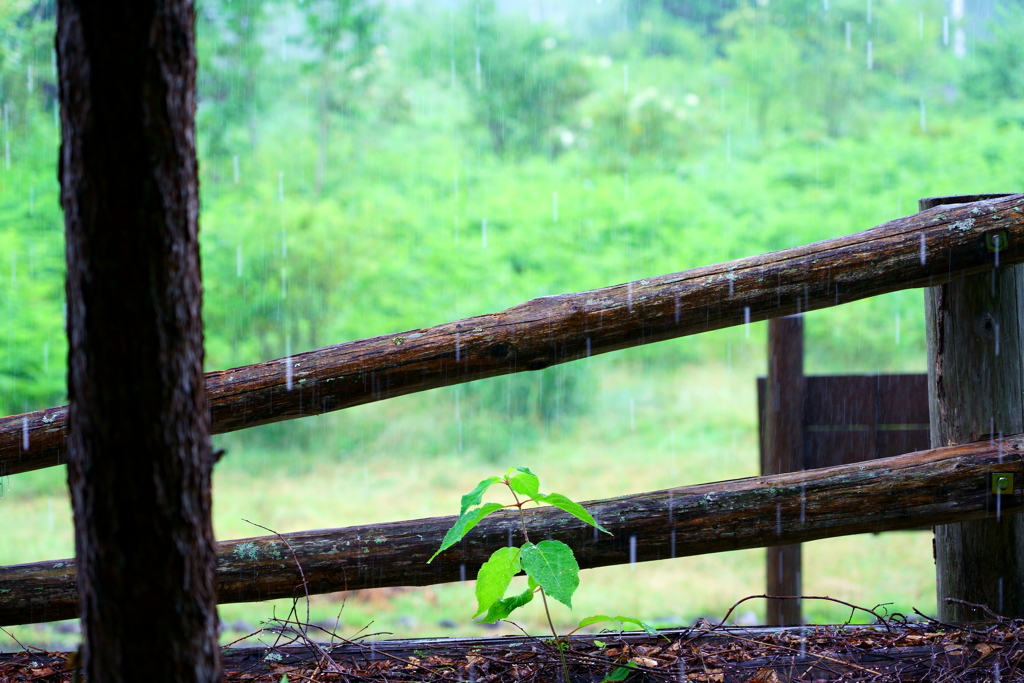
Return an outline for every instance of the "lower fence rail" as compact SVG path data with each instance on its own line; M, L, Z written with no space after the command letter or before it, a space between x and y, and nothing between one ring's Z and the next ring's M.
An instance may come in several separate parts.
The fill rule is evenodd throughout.
M904 529L1015 514L1024 510L1024 435L1002 439L934 449L856 464L683 487L584 503L588 509L614 536L602 534L572 516L551 507L526 512L531 537L558 539L572 546L582 569L800 542L846 535ZM471 578L496 548L522 542L518 518L501 512L484 520L458 545L427 564L456 517L442 517L240 539L218 543L216 576L218 603L249 602L304 595L303 581L295 561L301 564L310 594L391 586L423 586ZM0 567L0 626L73 619L79 612L74 561L70 559Z

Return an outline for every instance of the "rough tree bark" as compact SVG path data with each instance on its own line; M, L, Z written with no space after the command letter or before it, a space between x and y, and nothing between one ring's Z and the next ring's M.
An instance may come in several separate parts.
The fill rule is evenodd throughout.
M210 516L212 463L209 416L204 388L198 225L198 186L194 136L195 84L194 9L191 0L58 0L57 46L63 141L60 156L61 203L65 214L69 352L69 479L74 515L86 678L91 682L138 680L140 669L150 681L214 681L219 679L214 578L216 556Z
M1024 266L998 268L998 251L990 252L992 266L987 273L959 277L946 284L926 290L925 300L928 340L931 441L932 448L987 439L999 444L1005 435L1024 433L1024 336L1020 327L1024 322ZM955 624L987 619L987 614L963 604L947 602L946 597L987 605L999 614L1014 618L1024 618L1024 518L1019 514L1002 514L996 518L935 526L935 554L937 577L938 619ZM973 201L976 196L921 199L921 211L942 204ZM1013 472L1020 462L1007 462L1006 472Z

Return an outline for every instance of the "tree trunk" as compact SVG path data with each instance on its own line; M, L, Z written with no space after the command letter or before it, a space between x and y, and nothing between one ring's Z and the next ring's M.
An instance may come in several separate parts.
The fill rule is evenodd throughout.
M91 682L139 680L141 670L150 681L217 681L220 674L214 587L215 549L210 516L212 459L209 416L204 389L198 226L198 186L194 134L195 86L194 8L190 0L59 1L57 37L63 141L60 158L61 199L66 226L69 357L68 475L75 520L76 561L83 628L85 677Z
M799 316L771 319L768 328L768 372L766 398L765 451L762 464L762 474L769 475L803 471L803 411L804 407L803 342L803 318ZM767 547L767 594L779 596L796 596L801 594L801 546L797 544ZM766 624L774 626L800 625L802 621L800 600L768 600L766 607Z
M996 269L996 252L991 252L993 267L986 273L960 277L944 285L926 290L926 313L928 338L931 445L937 447L987 439L1000 444L1004 435L1024 433L1024 364L1024 345L1020 328L1024 311L1024 265ZM1024 618L1024 522L1020 514L1002 514L993 519L954 523L935 527L938 619L955 624L986 619L985 613L962 604L947 602L947 597L989 606L995 612L1013 618ZM963 201L970 198L935 198L921 201L921 210L940 204ZM1018 466L1008 458L1006 471L1013 472ZM998 496L997 504L1016 496ZM1019 490L1021 482L1015 481L1014 488Z

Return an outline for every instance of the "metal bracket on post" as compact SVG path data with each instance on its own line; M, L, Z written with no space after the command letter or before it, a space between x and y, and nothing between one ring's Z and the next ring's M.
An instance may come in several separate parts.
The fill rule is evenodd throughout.
M1000 473L990 473L990 492L995 495L1012 495L1014 491L1014 473Z

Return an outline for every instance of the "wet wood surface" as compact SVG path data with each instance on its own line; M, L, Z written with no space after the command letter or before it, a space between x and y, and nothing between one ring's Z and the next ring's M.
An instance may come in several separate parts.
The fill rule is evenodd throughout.
M957 276L985 272L998 264L1024 263L1024 195L1017 194L984 201L938 207L855 234L808 245L590 291L539 298L503 311L435 326L344 343L262 363L206 374L213 433L223 433L263 424L322 413L425 390L521 371L536 370L597 354L836 305L899 290L940 285ZM64 406L0 419L0 476L63 464L67 410ZM990 251L996 236L1002 249Z
M597 354L835 305L899 290L940 285L960 274L990 270L997 259L1001 265L1024 262L1024 195L1010 195L1003 198L953 206L942 206L843 237L792 249L692 269L598 290L535 299L505 310L434 327L348 342L240 368L207 373L206 380L214 434L306 416L317 415L395 396L512 373L544 368ZM0 419L0 476L62 464L68 411L66 406ZM989 252L994 235L1005 248Z
M925 299L927 323L931 446L971 442L1024 432L1024 266L1017 265L970 276L960 276L943 285L927 289ZM935 528L936 588L939 619L948 623L963 623L983 618L983 612L961 602L949 602L947 598L987 605L999 614L1014 619L1024 618L1024 515L1004 513L996 518L939 525ZM922 210L930 208L933 202L946 202L946 197L920 201Z
M537 508L525 515L533 538L559 539L573 547L582 569L629 563L632 544L639 562L749 548L782 545L852 534L904 529L995 516L997 507L990 491L990 473L1016 472L1014 493L1000 497L1000 515L1021 510L1024 475L1024 436L955 446L831 468L703 484L586 503L589 510L614 536L595 533L595 529L556 509ZM218 548L217 590L219 603L246 602L303 595L302 581L288 546L297 554L312 594L390 586L419 586L470 579L495 549L522 541L518 519L511 514L499 514L485 519L459 544L427 564L455 517L444 517L285 534L284 538L269 536L221 542ZM77 615L77 597L73 559L0 567L0 626L66 619Z

